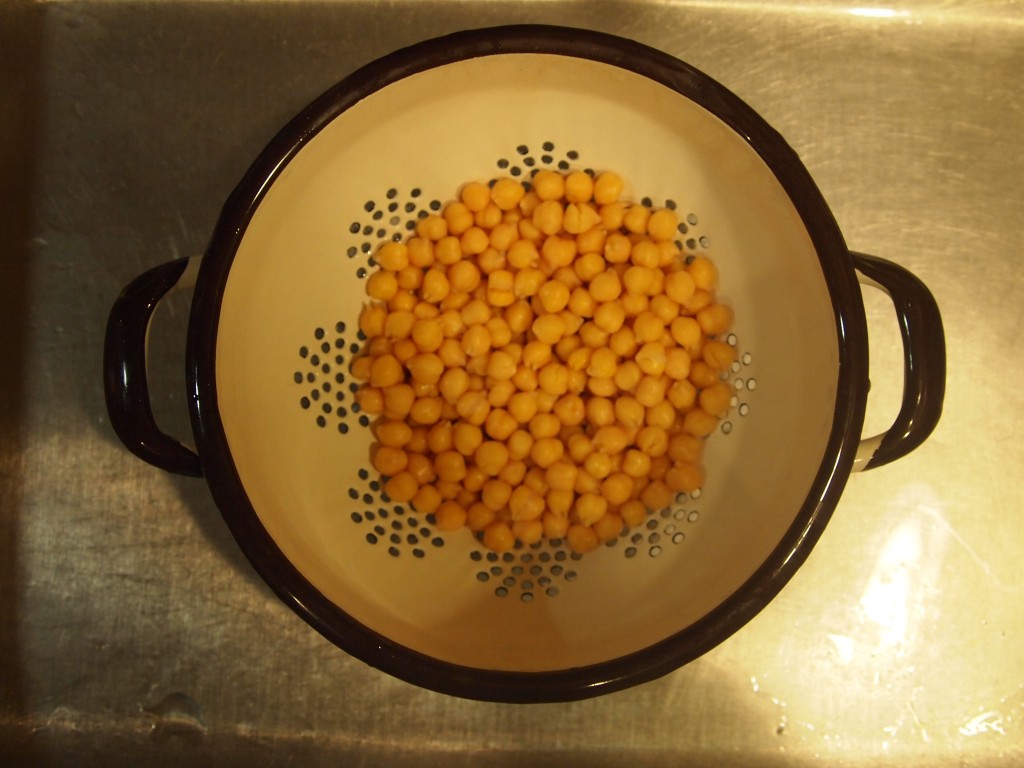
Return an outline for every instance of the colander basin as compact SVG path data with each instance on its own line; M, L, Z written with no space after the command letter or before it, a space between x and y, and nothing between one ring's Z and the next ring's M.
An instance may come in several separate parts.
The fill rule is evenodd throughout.
M699 656L740 628L779 592L820 536L852 469L884 463L916 447L934 427L941 407L944 360L941 321L927 289L898 266L850 253L822 197L798 159L776 132L726 89L682 62L631 41L588 31L532 26L469 31L397 51L344 79L289 123L262 153L227 202L204 257L157 268L128 287L112 313L107 346L107 390L112 422L129 449L171 471L203 475L241 548L275 593L326 637L360 659L414 684L461 696L502 701L568 700L597 695L655 678ZM680 245L713 258L721 273L720 296L735 308L735 405L706 450L707 479L702 490L652 513L646 525L579 559L550 542L499 556L488 553L467 531L440 535L428 517L384 497L368 464L372 435L354 403L348 364L363 342L356 329L373 251L383 240L404 238L416 220L450 199L463 182L512 175L527 179L539 167L615 170L627 179L626 197L674 207L681 216ZM144 379L144 336L152 308L167 291L195 280L187 347L187 375L196 453L160 433L152 423ZM902 319L907 353L907 395L897 424L884 436L862 441L869 351L857 271L889 289Z

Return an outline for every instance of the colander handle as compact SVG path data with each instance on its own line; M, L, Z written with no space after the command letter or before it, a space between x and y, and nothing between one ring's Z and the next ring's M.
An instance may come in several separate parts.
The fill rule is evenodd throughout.
M151 407L146 368L148 335L151 318L160 301L177 288L190 287L194 282L200 259L179 259L148 270L126 286L115 302L109 315L104 346L104 381L106 404L112 427L119 438L131 452L154 466L173 473L198 477L203 474L198 455L178 441L162 432L156 424Z
M904 358L904 385L901 408L892 426L885 433L861 440L855 463L855 469L863 470L876 468L906 455L918 447L934 430L941 416L945 387L946 361L945 339L941 317L935 299L921 280L901 266L876 257L860 253L851 253L857 270L865 279L860 282L874 285L887 293L894 304L902 338Z

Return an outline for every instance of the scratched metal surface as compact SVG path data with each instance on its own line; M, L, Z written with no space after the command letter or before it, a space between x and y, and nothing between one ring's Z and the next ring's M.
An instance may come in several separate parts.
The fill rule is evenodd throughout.
M1024 607L1022 449L1015 427L1024 412L1022 346L1024 183L1024 4L908 1L891 8L718 2L336 2L169 2L0 3L0 183L3 439L0 445L0 687L0 762L12 765L347 765L676 764L685 756L707 765L1024 764ZM789 139L819 183L851 246L905 264L932 288L945 315L950 369L945 415L935 435L911 457L852 478L829 529L803 569L775 602L740 634L695 663L659 681L622 693L576 704L515 707L450 699L384 677L329 645L276 600L239 555L201 481L171 477L136 460L118 445L105 419L99 366L105 314L121 286L150 265L202 251L223 200L265 141L300 107L353 68L396 47L458 28L518 21L574 24L628 35L691 62L745 98ZM170 431L185 431L182 366L187 296L161 307L152 360L157 416ZM870 295L873 388L869 430L883 430L899 402L901 357L890 305Z

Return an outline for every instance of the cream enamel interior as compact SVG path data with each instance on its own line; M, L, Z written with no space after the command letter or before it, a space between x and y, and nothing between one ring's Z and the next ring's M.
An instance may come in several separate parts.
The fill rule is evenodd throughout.
M218 402L233 459L253 507L277 545L315 587L358 621L405 646L439 659L487 669L550 670L596 663L643 649L689 626L733 593L761 564L793 522L818 471L833 420L838 376L838 350L833 309L815 252L794 207L765 165L743 140L707 111L668 89L625 70L571 57L507 54L465 61L417 74L376 92L335 119L302 149L269 188L241 242L226 285L218 328L216 359ZM468 552L476 548L468 533L448 534L446 546L420 559L389 556L383 546L369 546L349 517L357 506L346 494L359 467L368 465L369 430L317 429L299 405L293 376L298 346L310 342L313 327L331 328L339 319L355 329L365 287L355 272L366 260L345 257L357 239L347 231L367 200L382 199L386 189L421 187L424 197L449 200L464 181L497 176L496 159L514 156L518 144L539 147L544 141L579 152L579 167L616 170L629 181L628 196L678 201L682 213L695 212L722 277L720 293L737 311L735 332L754 359L758 387L747 417L733 419L735 430L710 439L699 523L689 528L687 542L656 557L624 558L620 549L600 549L572 565L580 576L557 596L528 602L494 596L493 585L479 584Z

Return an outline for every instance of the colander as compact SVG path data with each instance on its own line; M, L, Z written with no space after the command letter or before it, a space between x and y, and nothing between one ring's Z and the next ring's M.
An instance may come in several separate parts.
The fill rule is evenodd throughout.
M512 702L569 700L595 696L656 678L702 655L742 627L780 591L822 533L851 471L882 465L916 448L938 422L944 387L944 340L938 309L925 286L900 266L850 252L812 179L783 139L737 97L699 71L663 53L626 39L579 29L517 25L458 33L394 52L342 80L293 119L267 146L227 201L204 256L157 266L130 284L112 308L107 332L105 378L111 423L128 449L169 472L203 476L241 549L280 598L324 636L354 656L408 682L461 697ZM732 409L706 444L706 482L594 552L576 556L559 540L490 553L468 530L441 534L430 516L388 499L368 461L372 438L367 415L359 412L349 364L363 344L357 322L377 246L409 235L418 219L441 208L465 182L507 176L527 181L541 168L618 171L627 181L625 198L675 210L680 220L678 243L685 253L710 255L720 270L720 297L735 309ZM193 285L186 374L195 450L159 431L153 419L145 375L146 341L152 309L170 290ZM886 434L861 439L868 383L868 346L860 282L878 284L892 296L905 341L905 391L901 413Z

